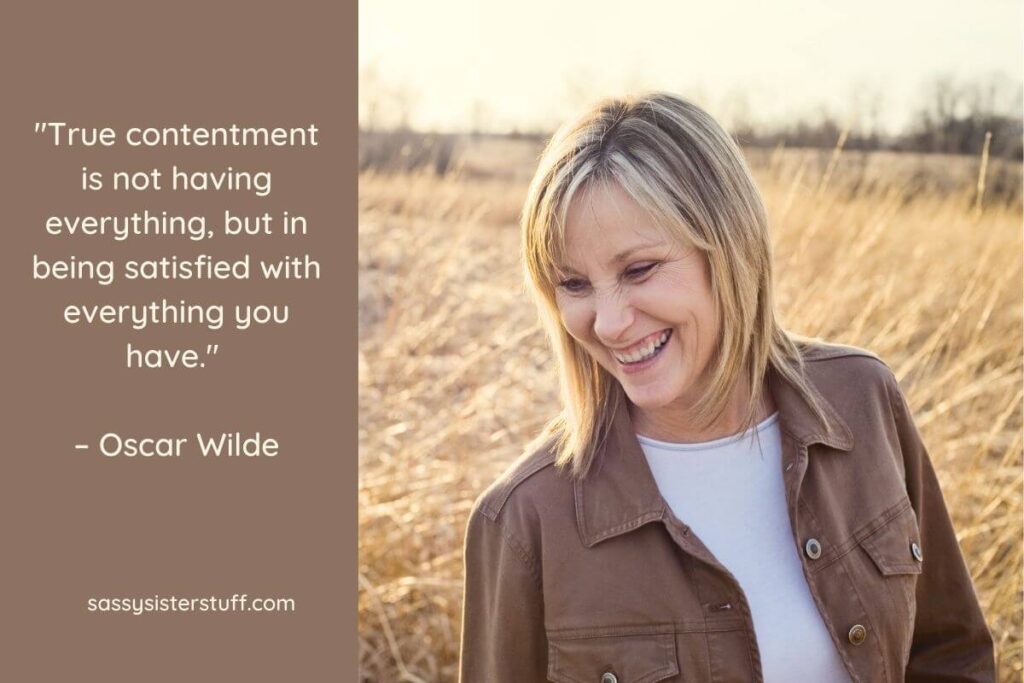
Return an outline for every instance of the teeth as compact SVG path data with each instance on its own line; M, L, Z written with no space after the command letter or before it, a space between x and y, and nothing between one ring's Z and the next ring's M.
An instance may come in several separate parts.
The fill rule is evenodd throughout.
M635 363L646 359L652 356L656 350L660 348L668 338L669 332L665 331L655 340L649 342L644 346L629 353L623 354L613 352L613 356L621 363Z

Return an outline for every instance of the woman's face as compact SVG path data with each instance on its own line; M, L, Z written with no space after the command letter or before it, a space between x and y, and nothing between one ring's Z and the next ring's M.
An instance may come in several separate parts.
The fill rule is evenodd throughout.
M581 193L569 208L567 219L567 263L563 264L565 271L556 285L556 299L565 328L605 369L618 379L630 400L640 409L655 410L671 405L691 406L705 383L704 372L720 335L706 258L698 248L669 241L656 226L650 216L615 183L601 183Z

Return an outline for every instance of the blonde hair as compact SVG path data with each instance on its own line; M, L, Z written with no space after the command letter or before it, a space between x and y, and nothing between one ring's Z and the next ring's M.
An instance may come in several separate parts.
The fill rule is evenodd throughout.
M693 244L707 257L721 333L718 344L709 361L708 389L693 407L698 426L707 427L723 413L732 388L745 378L751 390L744 411L743 428L755 425L767 368L772 367L795 386L823 422L824 414L804 376L796 337L784 331L776 321L772 296L771 248L766 210L738 146L706 112L682 98L667 93L653 93L638 98L606 100L556 132L542 155L522 212L522 250L527 286L534 298L557 359L563 407L534 443L554 441L559 466L571 465L573 475L584 476L600 443L608 436L614 414L626 397L620 385L564 328L555 298L556 279L564 259L566 215L575 197L596 182L614 182L651 215L658 226L679 243Z

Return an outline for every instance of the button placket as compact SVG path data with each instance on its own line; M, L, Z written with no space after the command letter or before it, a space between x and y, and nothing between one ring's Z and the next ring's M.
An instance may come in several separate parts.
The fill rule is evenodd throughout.
M809 462L808 446L783 433L783 448L789 459L784 461L785 490L797 553L805 555L801 562L812 597L847 670L860 676L859 680L882 680L881 653L878 642L861 648L867 638L868 613L857 592L852 579L841 562L824 566L818 561L825 554L823 542L811 535L828 534L826 527L819 523L813 507L814 500L801 500L800 493ZM819 580L818 572L830 569L827 579ZM843 636L844 624L847 628L845 643ZM873 650L877 652L878 657L873 657ZM829 559L836 555L830 551ZM814 541L809 551L808 543ZM849 627L852 622L857 628Z

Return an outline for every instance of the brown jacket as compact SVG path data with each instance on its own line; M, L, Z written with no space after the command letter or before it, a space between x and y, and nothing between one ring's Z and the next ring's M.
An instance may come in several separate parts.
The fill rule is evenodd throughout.
M761 682L759 653L749 607L740 586L683 521L674 516L659 493L624 408L616 415L614 429L584 480L574 481L554 465L548 448L524 455L476 501L467 529L461 667L462 683L538 682L575 683L653 683L660 681ZM826 429L788 383L772 372L768 384L779 412L784 476L789 515L809 588L852 680L868 683L907 681L995 681L993 646L929 459L893 373L872 354L855 348L815 344L806 347L807 373L830 417Z

